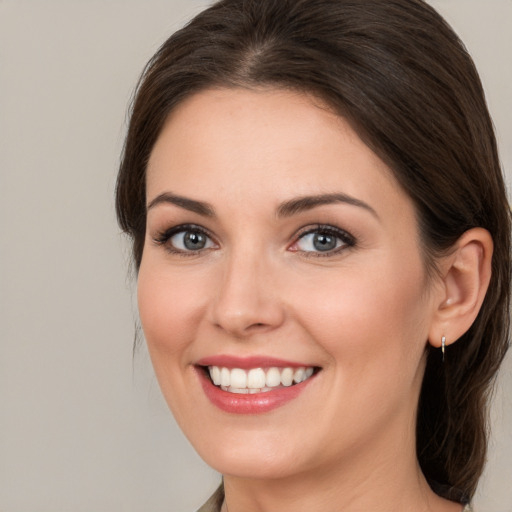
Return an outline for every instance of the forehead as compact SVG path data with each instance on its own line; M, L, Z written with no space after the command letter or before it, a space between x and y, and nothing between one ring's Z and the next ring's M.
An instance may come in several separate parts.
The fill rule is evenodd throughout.
M193 95L178 106L169 116L150 156L147 173L147 200L168 189L177 194L191 195L200 200L222 199L229 195L231 201L252 199L285 200L291 196L339 192L354 195L365 201L378 203L385 197L391 207L396 200L408 201L389 168L360 139L346 120L336 115L315 98L298 92L282 90L212 89Z

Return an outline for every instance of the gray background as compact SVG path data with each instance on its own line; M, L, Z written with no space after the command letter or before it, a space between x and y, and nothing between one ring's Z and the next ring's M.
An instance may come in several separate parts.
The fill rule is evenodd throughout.
M133 324L136 313L133 280L127 277L128 251L116 225L113 210L113 194L116 170L126 124L126 109L137 78L145 62L169 34L208 2L195 0L0 0L0 459L0 512L45 512L192 511L216 487L219 477L202 463L176 427L160 396L144 347L132 361ZM500 141L503 163L510 179L512 175L512 0L431 0L462 36L480 69ZM494 432L486 475L480 487L477 502L481 512L512 512L512 364L510 356L501 374L493 412Z

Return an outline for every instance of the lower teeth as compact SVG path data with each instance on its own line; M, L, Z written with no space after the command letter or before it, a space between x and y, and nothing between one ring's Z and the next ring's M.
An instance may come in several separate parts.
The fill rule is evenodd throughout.
M256 388L235 388L223 386L218 386L224 391L232 393L241 394L250 394L263 393L271 391L282 388L283 386L272 387Z

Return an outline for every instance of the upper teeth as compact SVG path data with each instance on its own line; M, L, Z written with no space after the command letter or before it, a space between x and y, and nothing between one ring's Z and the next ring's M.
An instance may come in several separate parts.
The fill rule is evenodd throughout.
M210 377L215 385L219 386L226 391L241 393L252 393L269 391L273 388L281 386L290 386L294 383L298 384L311 377L314 371L313 367L302 367L296 368L286 367L282 368L272 367L267 369L259 368L255 368L248 370L237 368L230 369L225 367L208 366Z

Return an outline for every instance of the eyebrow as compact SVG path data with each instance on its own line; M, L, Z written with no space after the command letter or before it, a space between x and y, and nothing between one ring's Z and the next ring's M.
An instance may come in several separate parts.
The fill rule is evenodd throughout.
M203 216L210 217L215 216L214 208L208 203L199 201L176 195L167 192L159 195L150 202L147 207L147 211L160 204L172 204Z
M343 193L330 193L311 196L305 196L292 199L281 204L277 211L277 217L288 217L314 208L319 206L339 203L343 203L362 208L370 212L375 217L379 219L377 212L368 204L358 199Z
M368 211L379 220L379 217L375 210L368 204L358 199L343 193L330 193L326 194L299 197L284 202L280 204L277 210L277 218L288 217L309 210L319 206L339 203L343 203L362 208ZM160 204L172 204L206 217L215 217L215 210L209 203L195 200L167 192L165 192L154 198L147 206L147 211L155 207Z

